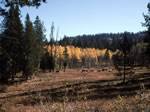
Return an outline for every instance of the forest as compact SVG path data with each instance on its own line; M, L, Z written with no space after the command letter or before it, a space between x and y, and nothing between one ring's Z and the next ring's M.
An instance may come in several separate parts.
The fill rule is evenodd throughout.
M113 55L118 54L116 53L124 50L123 45L130 47L126 49L129 55L130 60L132 60L134 65L143 66L148 65L148 60L144 60L146 59L145 49L146 51L145 42L145 38L147 33L146 31L135 33L126 32L122 33L114 34L113 33L109 34L105 33L101 34L89 35L81 35L74 37L69 37L65 36L61 41L59 36L58 31L55 37L54 30L55 27L53 22L51 25L51 31L49 39L51 41L48 41L45 35L45 29L44 25L38 15L33 23L31 20L29 14L26 15L26 19L24 25L20 19L21 15L18 4L14 5L10 5L10 8L6 14L2 15L4 19L1 23L1 42L0 40L1 54L0 59L1 65L0 69L1 77L2 82L7 82L11 77L11 81L18 74L16 73L21 73L24 78L28 79L28 77L41 69L42 70L56 71L62 68L65 61L68 65L68 68L85 66L83 67L89 67L98 65L102 66L106 65L107 61L111 66L115 63L112 59ZM146 20L147 16L144 16Z
M21 19L21 13L20 9L25 6L34 7L40 7L43 3L50 2L45 0L11 0L13 1L5 0L0 1L0 3L4 6L0 6L0 17L3 19L0 23L0 84L2 87L2 89L0 85L0 95L2 92L2 96L0 98L4 103L4 98L2 97L6 90L3 91L3 86L10 87L19 82L18 86L35 78L39 78L39 84L41 80L47 80L40 77L47 77L51 78L56 77L60 77L58 85L60 84L59 88L53 88L57 90L48 89L51 93L47 93L46 89L41 92L42 96L46 97L45 93L46 94L51 94L52 99L62 102L59 98L66 95L62 88L68 89L70 86L71 90L67 90L68 100L74 101L78 95L75 95L74 91L81 92L79 86L83 89L85 89L81 86L85 84L88 89L94 88L97 90L91 90L93 94L87 91L87 93L83 93L84 97L83 99L94 99L94 94L101 90L99 90L99 86L102 82L102 91L107 93L107 90L115 93L115 89L120 94L124 94L121 90L114 88L118 86L125 92L128 91L124 88L130 89L131 85L139 81L141 84L145 83L145 87L149 87L149 78L148 74L150 73L149 69L150 67L150 2L147 6L148 10L148 14L143 14L144 21L141 25L148 29L145 31L140 31L136 33L126 31L121 33L103 33L87 35L68 36L64 35L64 37L59 37L59 31L54 32L55 28L54 22L51 23L50 29L51 29L49 37L46 37L46 30L43 22L38 15L36 17L34 21L31 21L30 16L27 12L24 22ZM107 77L98 80L94 79L89 79L89 77L99 77L99 75L91 76L93 71L98 72L108 72L101 74ZM84 75L85 79L80 80L77 84L75 78L77 77L72 74L80 75L80 76ZM26 92L27 95L33 93L33 96L40 91L36 90L30 93ZM74 77L72 82L66 79L64 80L65 77L70 77ZM18 93L20 96L25 94L21 93ZM65 86L61 79L65 82L66 80ZM95 80L101 82L91 82ZM74 94L71 99L70 94ZM95 111L87 111L90 112L96 112L96 108ZM1 100L0 102L0 110L1 108ZM85 96L90 94L92 96ZM82 93L78 96L81 97ZM97 84L92 86L91 84ZM133 87L131 91L134 91ZM114 85L116 83L119 85ZM104 94L103 96L108 96ZM145 74L142 76L141 74ZM86 76L88 77L86 80ZM53 91L55 92L53 95ZM97 96L100 98L101 96Z

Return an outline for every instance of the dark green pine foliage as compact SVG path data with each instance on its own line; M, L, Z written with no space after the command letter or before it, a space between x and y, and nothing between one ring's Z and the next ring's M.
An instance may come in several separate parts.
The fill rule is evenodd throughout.
M22 23L20 19L20 12L19 7L20 6L16 5L16 7L15 11L16 9L15 13L17 24L18 38L17 45L16 43L16 48L17 52L15 53L19 56L16 57L17 65L17 72L21 72L23 68L22 62L24 61L23 55L24 51L23 44L22 46L23 42L23 38L24 34L23 27Z
M30 20L29 14L27 14L26 17L25 25L25 29L24 44L24 68L23 73L27 80L29 76L30 78L31 76L35 71L37 69L35 69L37 65L37 56L36 58L37 54L37 45L36 41L35 32L33 28L32 22Z
M41 63L40 68L44 71L48 70L51 71L49 72L54 71L55 67L55 60L53 52L54 38L53 34L54 32L54 23L52 23L51 28L50 38L50 42L45 45L47 46L51 46L50 52L49 54L48 48L43 49L46 51L44 51L44 55L42 55L41 59Z
M66 67L68 63L68 56L69 58L67 47L65 45L65 49L63 55L64 53L64 57L65 59L63 64L64 68L64 73L66 71Z
M124 74L123 82L125 82L126 78L126 73L127 75L126 71L127 72L126 68L127 70L127 67L131 67L129 68L132 69L132 63L133 65L132 60L130 55L130 51L133 45L132 43L132 39L127 37L127 32L124 32L124 35L121 42L120 43L120 50L123 54L122 60L123 64L122 62L123 68L123 76Z
M146 22L141 24L148 29L147 30L145 33L145 37L144 40L146 49L145 53L147 57L147 59L149 62L147 63L150 63L150 4L149 2L147 6L148 10L148 14L146 15L143 14L145 21Z
M47 60L48 63L47 63L49 71L52 72L53 71L54 73L55 65L55 60L53 55L49 55L48 59Z
M45 38L44 32L45 30L43 25L41 21L37 15L35 22L34 20L34 28L36 37L37 45L37 49L38 49L36 53L37 53L37 58L36 56L37 59L37 63L36 64L38 71L40 67L41 58L43 54L43 45Z
M119 45L120 47L119 52L112 57L113 63L116 69L118 70L119 74L119 75L123 75L123 81L125 84L126 80L126 75L127 75L133 72L134 63L133 58L131 54L131 49L133 46L133 41L131 37L128 37L128 33L126 32L124 32L124 34L121 41L120 40L120 45Z
M54 38L54 23L52 23L51 27L50 40L49 44L51 47L50 56L49 54L48 61L48 65L49 71L54 71L55 67L55 60L53 52Z
M45 49L45 53L42 55L40 65L40 67L45 73L48 68L49 70L48 65L49 60L48 62L49 57L49 53L47 49Z
M7 9L7 7L11 7L12 4L22 6L20 7L27 6L34 6L38 7L42 4L40 3L46 3L46 0L0 0L0 5L1 3L0 8L0 15L6 15L7 13L6 7Z
M0 66L1 70L0 69L1 75L1 79L6 83L11 76L13 81L15 74L20 71L21 65L21 57L20 59L22 52L22 44L23 30L23 26L20 19L19 7L16 5L11 5L10 9L9 10L8 15L5 16L3 32L1 36L1 42L0 40L1 45L2 53L0 57L2 58L0 60L2 61Z

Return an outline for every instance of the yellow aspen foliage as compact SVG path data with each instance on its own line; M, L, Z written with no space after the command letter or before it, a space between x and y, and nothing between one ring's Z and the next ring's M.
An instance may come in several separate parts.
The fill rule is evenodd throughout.
M74 55L78 60L82 59L80 57L80 48L76 47L78 48L75 48L75 52Z
M72 58L72 51L70 50L72 50L71 46L67 46L67 51L69 58Z
M104 56L107 49L99 50L100 49L90 48L82 48L71 46L66 46L67 50L67 53L70 60L73 58L74 58L78 59L79 63L83 57L95 59L93 60L96 60L96 63L98 63L98 57L101 56L103 57ZM60 58L64 59L64 53L65 47L58 45L60 46L54 46L53 44L53 50L52 50L56 57L54 58ZM108 53L109 51L110 58L113 58L111 57L119 51L117 50L114 52L113 52L109 50ZM51 52L51 46L49 46L47 47L49 52ZM46 48L45 46L44 48Z

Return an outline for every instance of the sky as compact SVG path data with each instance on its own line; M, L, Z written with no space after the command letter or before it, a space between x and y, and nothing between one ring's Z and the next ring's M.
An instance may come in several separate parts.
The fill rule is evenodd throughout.
M47 31L46 33L47 37L48 38L49 38L51 25L53 21L54 22L55 28L55 35L59 26L59 36L62 38L64 35L69 36L73 36L87 34L109 33L115 33L127 31L132 32L137 32L145 30L147 28L142 27L141 22L144 22L143 13L147 13L148 12L147 7L148 2L150 2L150 0L47 0L47 4L43 4L37 9L34 7L25 7L21 9L23 23L25 17L27 13L29 13L31 20L34 21L36 16L38 15L43 22Z

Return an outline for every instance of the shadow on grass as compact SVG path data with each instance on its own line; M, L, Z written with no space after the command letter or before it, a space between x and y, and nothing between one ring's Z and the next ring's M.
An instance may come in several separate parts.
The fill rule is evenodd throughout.
M121 83L123 82L116 79L110 80L106 80L88 81L84 81L76 83L70 84L66 84L65 86L57 87L59 88L46 89L38 91L32 90L34 91L27 91L19 94L6 96L7 97L0 97L0 99L9 98L15 97L30 96L30 97L20 102L17 102L26 105L32 104L33 105L37 104L42 100L43 102L47 102L49 97L52 102L63 102L67 100L67 102L70 102L78 100L82 100L85 98L88 100L102 99L103 98L109 99L119 96L117 95L122 95L131 96L136 94L136 91L141 89L140 86L141 82L142 83L146 86L144 87L148 89L150 88L150 74L148 73L144 73L146 74L140 74L139 76L135 76L135 78L133 79L128 78L126 81L126 83Z

